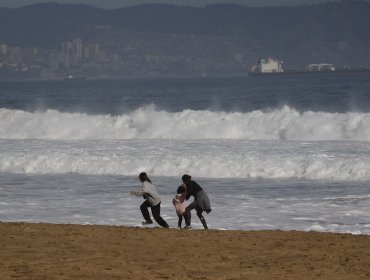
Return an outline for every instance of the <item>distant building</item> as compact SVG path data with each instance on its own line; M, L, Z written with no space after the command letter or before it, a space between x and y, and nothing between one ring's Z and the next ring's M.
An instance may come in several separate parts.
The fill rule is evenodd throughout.
M83 49L82 40L78 38L72 41L74 53L73 54L78 58L82 58L83 56Z
M43 80L51 80L56 78L55 73L53 70L47 69L43 69L40 74L40 78Z
M57 70L58 69L62 59L61 58L61 54L57 52L51 52L49 56L49 68L53 70Z
M90 53L90 48L85 46L83 49L83 58L85 59L89 59L90 57L91 51Z
M63 42L62 45L62 53L64 54L71 55L73 52L73 46L71 42Z
M64 68L68 69L70 66L70 56L67 54L63 53L62 56L62 64Z
M98 54L100 52L100 48L99 44L95 43L94 45L93 43L93 51L94 55Z
M7 45L5 44L0 44L0 53L3 54L7 54Z
M101 51L97 52L99 53L95 53L95 62L104 62L106 59L106 53Z
M39 53L39 49L37 47L33 47L32 49L33 51L33 55L38 55Z

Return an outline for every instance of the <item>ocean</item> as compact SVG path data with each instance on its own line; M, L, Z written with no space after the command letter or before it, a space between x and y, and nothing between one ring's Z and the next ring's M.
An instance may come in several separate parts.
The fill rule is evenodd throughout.
M370 234L370 75L358 74L299 76L132 80L40 81L0 82L0 222L37 222L141 226L142 217L139 208L142 198L129 196L128 191L140 189L138 173L146 171L162 197L161 214L171 227L177 227L177 217L171 201L184 173L190 174L209 194L213 211L205 216L210 228L224 230L294 230ZM195 212L192 218L192 228L202 229Z

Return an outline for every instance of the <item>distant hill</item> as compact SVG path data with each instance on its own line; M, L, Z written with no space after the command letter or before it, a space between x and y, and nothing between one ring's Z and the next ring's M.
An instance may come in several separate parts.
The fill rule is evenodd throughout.
M176 33L222 35L251 38L266 41L284 38L288 40L300 41L313 40L336 41L348 40L366 44L370 43L370 3L361 1L342 1L309 6L289 7L265 7L261 8L232 5L212 5L202 8L152 4L142 5L113 10L106 10L84 5L58 4L38 4L16 9L0 8L0 39L8 44L29 45L54 45L59 44L61 40L85 25L106 25L132 31L163 33Z
M288 7L250 7L227 4L210 5L205 7L193 7L158 4L141 5L112 10L106 10L85 5L57 4L53 3L33 5L15 9L0 8L0 43L16 46L35 46L49 48L60 48L61 42L79 37L86 41L96 41L106 50L121 56L138 60L141 55L146 62L163 59L170 61L172 56L181 61L181 65L173 64L174 68L186 68L189 64L198 66L203 69L223 69L233 59L238 66L227 66L234 71L245 71L258 57L273 56L283 59L288 64L301 66L309 63L331 62L339 65L352 64L370 64L370 3L363 1L342 1L311 5Z

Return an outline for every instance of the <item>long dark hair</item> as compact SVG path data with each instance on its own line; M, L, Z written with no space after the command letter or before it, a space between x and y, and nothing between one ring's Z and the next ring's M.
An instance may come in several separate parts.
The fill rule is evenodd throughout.
M191 178L191 176L187 174L185 174L182 176L182 180L185 184L189 182L190 182Z
M145 172L143 172L139 174L139 178L141 182L148 181L150 184L151 182L151 181L148 176Z
M181 194L185 192L186 191L186 187L184 185L180 185L177 190L177 194Z

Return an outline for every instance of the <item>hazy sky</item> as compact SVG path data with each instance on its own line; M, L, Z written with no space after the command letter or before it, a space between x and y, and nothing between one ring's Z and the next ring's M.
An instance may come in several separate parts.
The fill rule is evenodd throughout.
M159 3L176 4L183 5L200 6L209 4L224 3L233 3L246 5L253 6L269 6L290 5L311 4L323 2L327 2L329 0L0 0L0 7L18 7L32 4L37 3L48 2L71 3L77 4L82 3L94 6L110 9L114 8L118 8L126 6L147 3Z

